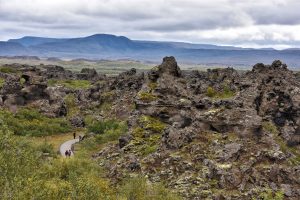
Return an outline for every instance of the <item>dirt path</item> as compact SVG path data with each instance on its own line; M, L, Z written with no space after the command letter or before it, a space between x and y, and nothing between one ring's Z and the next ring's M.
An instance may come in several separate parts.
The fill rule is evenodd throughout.
M63 143L60 147L60 153L63 157L67 157L65 155L66 150L71 150L72 145L80 141L78 140L80 139L71 139L73 140L69 140ZM75 154L72 152L71 155L72 156Z

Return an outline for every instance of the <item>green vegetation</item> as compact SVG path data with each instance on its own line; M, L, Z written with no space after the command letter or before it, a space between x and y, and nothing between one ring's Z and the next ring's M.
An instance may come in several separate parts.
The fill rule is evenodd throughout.
M273 134L275 140L278 145L279 143L281 151L285 153L291 153L294 155L287 160L293 165L295 165L295 166L300 164L300 154L296 147L291 147L287 145L286 141L283 140L279 135L279 131L275 125L271 122L263 122L262 124L263 130Z
M110 119L111 120L98 121L92 118L88 118L87 116L86 120L88 131L97 134L96 138L95 136L95 140L98 144L102 144L108 142L117 140L119 137L127 132L127 126L125 122L121 122L116 120Z
M269 187L268 189L267 189L259 195L263 200L282 200L284 199L284 195L283 191L280 190L274 193Z
M18 70L8 67L0 67L0 72L5 73L16 73L17 71Z
M110 184L104 177L103 171L99 165L91 160L83 157L77 157L69 159L54 158L52 159L45 159L43 152L51 155L53 151L48 143L45 147L40 145L36 146L24 136L21 140L19 136L14 136L12 132L3 124L0 128L0 164L0 183L1 187L0 194L0 199L6 200L17 199L39 199L43 200L62 199L75 199L79 200L92 199L105 199L110 200L133 199L137 200L152 199L170 199L174 200L179 199L176 195L167 190L163 185L146 183L146 179L140 177L136 178L124 179L124 184L119 186Z
M217 93L213 88L209 86L207 89L206 95L209 97L215 97Z
M23 86L25 84L26 80L23 78L20 79L20 84Z
M2 88L5 82L5 79L1 78L0 78L0 90Z
M135 177L137 178L132 178L128 180L124 181L124 185L120 187L119 192L121 199L134 200L177 200L181 199L173 193L167 190L166 190L164 186L160 184L152 184L147 183L146 179L141 177Z
M262 125L264 131L277 135L279 132L276 126L271 122L263 122Z
M74 89L87 89L91 87L91 85L90 81L84 80L60 80L52 79L48 80L48 82L49 87L50 86L54 86L61 85L67 88Z
M165 129L166 125L167 124L165 124L158 119L155 118L150 116L143 115L139 120L142 125L146 130L150 130L156 133L163 133L161 132Z
M79 109L77 105L76 104L76 98L74 94L69 94L65 96L64 100L66 104L68 110L67 117L71 117L79 113Z
M145 102L151 102L156 100L157 98L158 97L149 92L139 92L138 95L139 99Z
M148 86L150 89L152 91L156 89L158 84L155 82L150 82L148 85Z
M234 96L235 96L235 92L230 89L226 84L223 88L224 89L220 92L216 91L214 88L209 86L207 89L206 94L206 96L213 98L220 99L230 98Z
M33 109L25 108L21 109L15 114L5 110L0 110L0 120L5 124L17 135L43 136L56 134L65 133L71 131L71 126L67 120L63 118L50 118L43 115L37 111Z

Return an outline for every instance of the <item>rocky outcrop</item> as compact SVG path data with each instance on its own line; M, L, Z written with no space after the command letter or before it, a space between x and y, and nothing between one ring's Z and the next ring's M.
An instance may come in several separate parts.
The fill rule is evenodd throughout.
M174 57L166 57L160 65L146 72L142 72L132 69L113 77L99 75L95 69L84 69L79 73L74 73L57 66L41 66L37 67L19 66L20 72L14 74L0 73L5 82L0 93L0 105L8 107L31 106L38 108L43 114L53 117L66 117L74 127L84 127L88 121L85 117L92 117L99 121L112 118L127 122L128 130L114 143L106 144L92 157L107 171L107 176L115 183L132 174L141 174L152 182L164 182L167 186L180 194L186 199L257 199L271 194L272 197L283 195L288 199L299 199L300 195L299 170L300 160L300 92L299 73L292 72L280 61L274 61L270 66L258 62L251 71L241 72L232 68L216 69L204 71L181 71ZM65 79L78 80L87 80L92 86L88 88L69 88L65 85L48 85L49 79L60 81ZM96 134L89 133L90 138Z

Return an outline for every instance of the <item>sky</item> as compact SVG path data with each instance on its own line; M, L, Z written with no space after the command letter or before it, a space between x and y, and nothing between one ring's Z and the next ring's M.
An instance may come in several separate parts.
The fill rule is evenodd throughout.
M278 49L300 47L300 0L294 0L173 0L0 0L0 40L4 41L8 39L26 36L59 37L65 38L86 36L98 33L103 33L126 36L132 39L144 40L177 41L223 45L230 45L255 48L272 47Z

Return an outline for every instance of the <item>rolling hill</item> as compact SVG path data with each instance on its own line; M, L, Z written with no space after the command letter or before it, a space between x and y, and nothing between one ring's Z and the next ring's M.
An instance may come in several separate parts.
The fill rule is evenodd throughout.
M54 38L32 37L28 36L18 39L13 39L6 41L0 43L0 56L36 56L48 58L53 57L64 59L76 59L80 58L89 59L107 59L111 60L120 59L131 59L145 61L158 62L163 57L167 55L173 55L177 57L179 62L193 64L220 65L228 65L243 66L247 67L258 62L271 63L274 59L279 59L296 69L300 68L300 49L277 50L273 49L258 49L242 48L231 46L221 46L206 44L197 44L178 42L141 41L133 40L123 36L118 36L106 34L96 34L87 37L75 38Z

